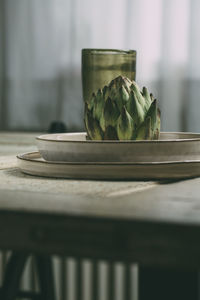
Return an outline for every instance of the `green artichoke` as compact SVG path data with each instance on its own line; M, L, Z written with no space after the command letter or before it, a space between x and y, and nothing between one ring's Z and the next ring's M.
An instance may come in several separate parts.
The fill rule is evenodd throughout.
M87 133L87 138L91 140L151 140L159 138L160 128L160 111L157 106L157 101L148 91L144 86L141 92L135 81L131 81L125 77L119 76L111 81L108 86L104 86L104 88L99 90L95 93L93 93L91 99L85 102L85 125Z

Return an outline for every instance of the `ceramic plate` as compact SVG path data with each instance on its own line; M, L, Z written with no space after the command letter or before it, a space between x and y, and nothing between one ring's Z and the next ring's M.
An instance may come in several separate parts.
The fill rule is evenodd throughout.
M96 179L119 180L138 179L142 180L155 179L177 179L195 177L200 176L200 161L169 162L138 163L117 163L99 162L95 163L65 162L66 163L58 162L48 162L43 159L38 152L33 152L31 153L27 153L17 156L18 160L18 165L22 172L27 174L48 177L82 179Z
M163 132L160 136L160 140L148 141L90 141L86 140L86 133L77 133L49 134L37 137L37 147L43 158L48 161L82 162L152 162L175 161L196 160L200 160L200 134L188 133L169 133Z

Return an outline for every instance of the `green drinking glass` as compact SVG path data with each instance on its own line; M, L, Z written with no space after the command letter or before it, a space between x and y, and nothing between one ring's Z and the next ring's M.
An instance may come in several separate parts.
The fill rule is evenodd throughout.
M102 88L106 85L113 79L120 75L126 77L127 77L131 80L135 80L136 76L136 50L130 50L106 49L82 49L82 81L83 97L84 101L89 101L93 92L95 92L100 88Z

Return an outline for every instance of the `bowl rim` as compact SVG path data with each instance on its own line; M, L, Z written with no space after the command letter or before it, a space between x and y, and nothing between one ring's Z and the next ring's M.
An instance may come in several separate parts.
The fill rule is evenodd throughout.
M200 133L186 132L160 132L163 134L170 134L189 135L194 136L191 138L174 139L158 140L58 140L47 138L47 136L52 135L50 136L63 135L61 134L68 135L73 135L71 134L78 135L85 135L88 133L84 132L67 132L69 133L64 133L44 134L36 137L37 142L38 141L52 142L67 143L71 143L92 144L134 144L151 143L156 144L154 143L160 144L160 143L189 142L200 141ZM195 136L196 134L197 138L193 137Z
M82 51L82 55L91 55L96 54L94 55L105 54L112 54L117 55L121 54L132 55L136 56L137 51L135 50L129 49L125 50L127 49L108 48L83 48Z

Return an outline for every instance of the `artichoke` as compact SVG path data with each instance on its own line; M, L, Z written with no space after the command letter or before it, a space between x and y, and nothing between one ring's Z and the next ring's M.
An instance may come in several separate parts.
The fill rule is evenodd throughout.
M91 140L151 140L159 138L160 128L160 111L157 105L157 101L148 91L146 87L143 87L142 92L136 82L132 81L125 77L119 76L111 81L108 86L106 85L103 89L99 89L96 93L93 93L91 99L85 102L85 116L84 120L87 133L87 138Z

